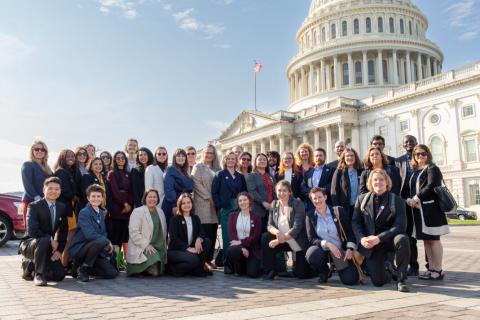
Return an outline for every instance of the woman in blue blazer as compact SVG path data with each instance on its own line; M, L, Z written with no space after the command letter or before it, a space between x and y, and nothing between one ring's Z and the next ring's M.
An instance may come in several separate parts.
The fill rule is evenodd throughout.
M92 275L109 279L117 277L118 273L112 262L113 245L108 238L105 224L104 211L101 207L102 201L105 195L104 189L99 184L93 184L86 189L88 204L79 212L78 222L73 241L69 251L70 256L75 264L72 269L77 271L78 275L78 280L85 282L89 281L89 276Z
M177 149L173 156L172 166L169 166L166 170L164 180L164 199L162 203L162 209L166 217L168 226L170 219L175 213L177 209L176 206L176 202L179 196L183 193L191 193L193 189L193 181L188 174L188 165L186 152L182 149Z
M237 155L231 150L223 159L223 170L216 173L216 174L212 181L212 196L217 210L220 210L220 221L222 233L223 246L224 254L229 247L228 226L228 221L230 213L238 210L236 202L236 198L239 193L247 190L245 179L242 173L237 171Z

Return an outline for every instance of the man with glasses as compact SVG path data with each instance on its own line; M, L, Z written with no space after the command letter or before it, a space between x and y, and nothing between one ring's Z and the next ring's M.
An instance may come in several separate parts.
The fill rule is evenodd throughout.
M339 160L341 155L345 149L345 142L342 140L340 140L335 143L335 154L336 152L337 159L327 164L327 165L335 170L338 166Z
M418 143L416 137L407 134L403 139L403 147L406 152L405 154L396 159L396 166L400 172L401 180L401 196L405 201L409 196L409 180L414 170L411 165L411 161L413 156L412 154L415 147ZM413 234L414 223L413 222L413 212L411 206L406 206L407 226L406 232L409 237L410 243L410 249L411 253L408 272L408 276L418 276L419 272L417 241Z
M190 175L192 171L193 167L196 163L196 157L197 153L196 150L193 146L188 146L185 148L187 155L187 161L189 166L188 173Z
M43 192L45 196L41 199L33 202L29 205L27 215L27 236L20 244L19 249L19 253L23 255L22 267L23 271L22 279L29 280L33 280L36 286L46 286L48 281L62 281L65 276L64 270L61 261L61 257L66 244L68 231L67 212L65 204L57 201L61 193L61 180L57 177L50 177L45 180L43 187ZM32 278L32 272L35 274Z
M374 147L380 150L384 153L385 141L384 137L383 137L380 135L374 135L370 141L371 147ZM387 155L386 155L388 160L388 164L394 166L395 166L396 162L396 160L394 157Z

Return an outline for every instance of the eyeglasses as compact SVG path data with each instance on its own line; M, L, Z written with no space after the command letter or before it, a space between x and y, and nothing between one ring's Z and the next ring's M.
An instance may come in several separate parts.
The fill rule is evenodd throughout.
M190 152L186 154L190 156L192 155L196 155L196 153Z
M427 152L418 152L414 154L416 155L414 156L419 157L426 157L428 156Z
M103 155L105 156L101 156L101 159L111 159L111 157L107 155Z
M114 159L119 160L125 161L127 159L124 157L117 157Z
M251 159L249 158L241 158L242 161L249 161L250 163Z
M76 156L87 156L87 152L80 152L76 154L78 155Z
M165 152L161 152L163 153L157 153L157 156L165 156L168 154Z
M44 148L34 148L33 151L38 152L46 152L46 149Z

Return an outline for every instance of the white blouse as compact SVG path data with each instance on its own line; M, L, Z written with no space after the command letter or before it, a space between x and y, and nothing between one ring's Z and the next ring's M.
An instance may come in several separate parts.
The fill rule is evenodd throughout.
M278 223L278 230L284 234L286 233L290 230L289 221L288 222L291 209L290 207L286 207L286 212L284 212L283 207L284 206L280 206L279 218ZM301 247L298 244L295 239L291 239L286 241L289 245L292 250L296 252L301 251Z
M250 235L250 215L245 215L241 213L238 216L236 225L237 235L239 240L242 240L246 238Z
M188 244L190 245L192 241L193 231L193 226L192 219L189 215L188 217L184 217L185 221L186 219L187 232L188 240Z

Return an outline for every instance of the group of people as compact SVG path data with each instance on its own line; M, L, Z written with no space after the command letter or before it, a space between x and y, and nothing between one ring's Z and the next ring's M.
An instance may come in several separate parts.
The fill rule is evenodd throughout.
M170 165L166 147L158 147L153 153L133 139L127 141L124 151L97 153L93 144L60 152L53 172L48 165L48 148L42 141L33 141L29 159L22 167L27 235L20 245L24 279L34 280L36 285L46 285L47 281L61 281L68 272L81 281L89 281L90 277L114 278L124 266L128 276L148 275L158 276L163 274L205 276L212 275L212 270L222 265L225 274L244 275L271 280L283 275L307 278L318 276L320 282L326 283L334 270L345 285L356 285L368 274L374 286L381 286L394 279L399 291L410 291L406 281L408 275L427 280L443 280L442 260L443 252L440 236L449 232L445 213L441 211L434 188L442 184L442 175L426 145L418 144L415 137L406 135L402 143L406 153L397 159L383 154L385 143L383 136L376 135L371 140L367 154L361 160L356 150L346 146L344 140L335 143L336 161L326 164L326 150L303 143L295 151L258 153L254 157L237 145L220 160L215 146L207 145L198 157L194 146L175 150ZM427 272L419 274L417 240L424 240ZM292 252L293 272L286 272L286 254ZM215 250L219 224L221 229L221 250ZM127 264L122 266L122 256Z

